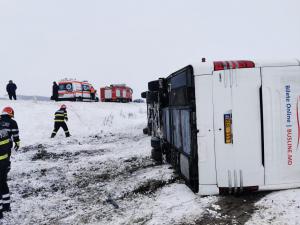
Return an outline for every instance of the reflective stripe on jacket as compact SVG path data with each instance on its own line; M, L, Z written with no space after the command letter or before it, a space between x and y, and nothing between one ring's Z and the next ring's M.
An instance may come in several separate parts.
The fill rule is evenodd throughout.
M19 135L19 131L18 126L16 121L15 121L7 115L1 115L0 118L0 156L1 160L8 158L10 156L12 147L13 147L13 142L18 143L20 142Z
M10 139L5 139L7 140L0 141L0 146L10 143Z
M57 122L65 122L65 120L68 120L67 111L62 109L59 110L55 112L55 117L54 121Z
M5 155L0 155L0 161L3 160L7 159L8 158L8 154L3 154Z

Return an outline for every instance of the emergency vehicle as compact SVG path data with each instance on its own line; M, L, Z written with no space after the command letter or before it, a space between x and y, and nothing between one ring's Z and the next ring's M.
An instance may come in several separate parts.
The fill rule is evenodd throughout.
M100 91L101 101L104 102L132 102L132 93L133 93L132 89L124 84L112 84L112 85L105 87L101 88Z
M296 60L276 62L264 62L244 60L232 61L201 62L189 65L165 77L148 83L148 91L141 95L147 98L148 110L148 126L147 131L151 136L152 158L158 161L171 163L185 180L187 184L193 191L202 195L212 195L224 193L239 193L244 191L275 190L300 187L300 61Z
M91 92L90 90L92 85L87 81L78 81L74 79L65 79L58 82L59 89L58 94L58 99L59 101L95 101L99 100L97 97L93 100L91 98Z

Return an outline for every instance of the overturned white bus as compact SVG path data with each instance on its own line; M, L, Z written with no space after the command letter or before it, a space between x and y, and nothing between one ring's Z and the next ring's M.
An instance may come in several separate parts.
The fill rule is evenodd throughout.
M171 163L175 169L179 172L193 191L203 195L212 195L222 193L237 193L247 190L273 190L300 187L300 104L300 61L296 60L266 63L243 60L238 61L217 61L212 63L206 62L192 64L166 77L148 83L149 90L141 95L147 98L148 108L148 133L152 135L151 144L153 148L152 156L155 160Z

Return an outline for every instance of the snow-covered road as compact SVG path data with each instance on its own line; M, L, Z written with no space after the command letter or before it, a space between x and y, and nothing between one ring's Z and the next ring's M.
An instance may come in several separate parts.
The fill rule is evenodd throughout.
M69 128L72 136L66 140L61 130L55 139L49 139L53 126L53 115L61 103L47 102L21 101L14 102L6 101L0 101L0 108L10 104L16 111L16 120L19 124L22 149L18 152L14 152L12 158L12 169L9 175L9 184L12 195L12 212L6 214L2 223L6 225L33 224L57 224L61 225L80 224L109 224L113 225L124 224L142 224L149 225L172 224L184 225L197 224L299 224L300 206L300 189L276 192L269 194L253 194L249 196L233 197L200 197L191 192L176 175L170 165L156 165L150 158L150 138L141 133L146 123L146 105L140 104L87 103L68 102Z

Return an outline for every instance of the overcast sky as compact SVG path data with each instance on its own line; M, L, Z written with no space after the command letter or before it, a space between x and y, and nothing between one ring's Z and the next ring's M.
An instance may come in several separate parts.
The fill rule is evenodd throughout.
M147 82L168 74L192 62L199 61L205 56L208 60L231 59L283 59L300 58L300 0L253 0L249 1L235 0L99 0L0 0L0 96L4 95L7 81L11 79L18 85L18 94L51 96L52 81L67 77L72 77L88 80L98 88L113 83L126 83L134 89L135 97L139 97L141 91L147 89Z

